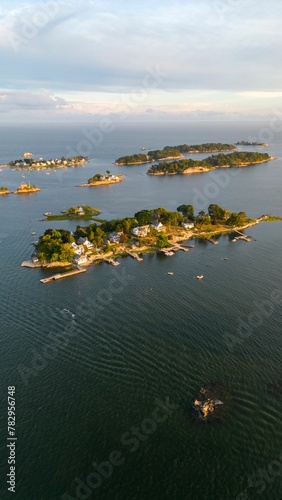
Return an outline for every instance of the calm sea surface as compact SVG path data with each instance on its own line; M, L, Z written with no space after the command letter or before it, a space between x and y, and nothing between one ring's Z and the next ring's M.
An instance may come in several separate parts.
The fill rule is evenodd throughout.
M126 257L117 270L105 264L88 268L86 274L43 286L39 280L51 272L21 268L20 263L30 257L33 242L49 227L75 229L76 222L40 222L45 211L56 213L70 206L86 203L102 210L101 217L107 219L133 215L137 210L162 206L173 211L180 203L193 203L199 211L214 202L235 211L245 210L251 217L268 213L282 216L282 134L275 133L266 152L277 157L277 161L244 169L220 170L208 174L166 177L146 176L147 166L119 167L112 165L116 157L140 151L141 147L156 149L169 145L256 140L268 123L186 123L182 124L120 124L93 147L84 136L97 128L96 124L0 127L0 164L9 161L30 150L45 158L69 156L71 151L92 157L88 165L74 169L22 173L3 168L0 174L0 184L15 190L23 180L41 186L42 192L28 196L2 196L0 200L1 416L1 499L11 498L6 486L7 462L7 439L6 396L8 386L16 385L17 435L17 484L15 498L22 500L84 499L115 500L177 500L282 499L282 436L281 419L282 399L267 392L267 384L282 381L281 304L268 303L275 290L282 290L281 250L282 246L282 223L262 224L246 231L254 237L251 243L231 243L228 237L220 237L218 245L196 242L194 249L167 259L154 254L144 256L142 264ZM233 405L224 423L200 426L191 420L191 404L202 384L221 380L232 392ZM96 189L76 187L93 174L107 170L127 174L125 183ZM104 466L99 475L92 464L106 462L114 451L120 465ZM167 418L157 422L151 418L161 401L172 408L158 411ZM81 486L88 479L93 489ZM205 275L201 283L195 277L199 274Z

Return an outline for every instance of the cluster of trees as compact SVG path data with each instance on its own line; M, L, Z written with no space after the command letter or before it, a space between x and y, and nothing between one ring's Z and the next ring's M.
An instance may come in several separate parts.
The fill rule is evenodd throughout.
M205 144L195 145L189 145L185 144L173 147L165 147L164 149L170 148L171 149L175 149L179 151L179 152L183 154L188 153L203 153L214 152L229 151L234 150L237 148L235 146L231 144L215 143L203 143Z
M36 247L38 258L41 262L72 262L75 252L71 246L71 243L75 241L74 238L69 231L62 229L57 230L51 229L47 229L44 234L44 235L40 237Z
M89 205L84 204L80 207L79 206L75 207L71 207L66 210L66 214L69 215L78 215L81 207L83 210L85 215L98 215L101 213L99 209L90 207Z
M9 188L7 187L1 186L0 188L0 192L8 192L9 190Z
M177 212L181 212L184 217L192 221L194 221L195 220L194 209L193 205L189 204L187 205L183 204L177 207Z
M203 160L198 160L186 159L178 161L168 162L161 162L155 165L152 165L148 170L147 174L155 174L159 173L170 174L182 174L187 169L192 168L198 168L209 169L213 167L218 167L228 165L232 166L233 165L250 164L262 161L267 161L271 158L267 153L251 152L233 152L235 153L225 154L221 153L216 155L212 155Z
M108 178L110 175L110 170L107 170L106 173L108 175L105 175L98 173L93 176L92 177L88 179L88 184L90 184L94 182L98 182Z
M233 144L213 143L205 143L198 145L189 145L185 144L177 146L166 146L161 150L156 150L148 151L148 155L143 153L130 155L118 158L115 163L118 165L130 165L142 163L147 163L153 161L157 161L161 159L165 159L170 157L175 158L179 157L183 154L192 153L207 153L212 152L229 151L237 149Z
M165 162L161 162L150 167L147 172L149 174L163 173L166 174L181 174L187 169L191 168L191 169L200 167L204 169L208 169L212 167L205 161L188 159L184 159L179 161Z
M183 216L178 212L170 212L164 208L161 207L150 210L142 210L134 214L135 219L137 220L139 225L145 225L150 224L154 221L156 222L160 222L165 225L177 226L183 220Z
M245 164L245 163L250 164L257 162L270 160L270 156L266 153L252 152L235 152L227 155L223 154L213 155L205 159L205 162L212 166L236 165Z
M255 142L242 141L244 140L236 142L236 145L249 146L266 146L266 144L265 143Z
M74 233L75 240L77 241L80 237L83 238L87 237L90 242L94 244L94 246L98 247L102 246L106 237L106 235L104 231L101 227L94 223L92 224L91 224L86 227L82 227L78 224Z

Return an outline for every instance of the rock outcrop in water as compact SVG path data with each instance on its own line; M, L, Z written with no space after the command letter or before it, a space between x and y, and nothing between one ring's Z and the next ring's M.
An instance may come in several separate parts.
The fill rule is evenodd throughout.
M231 395L227 388L219 383L211 383L206 385L201 388L199 394L193 403L194 415L196 419L200 421L207 422L224 419L230 407L231 403Z
M282 396L282 381L281 381L276 384L268 384L267 388L268 392L280 397Z

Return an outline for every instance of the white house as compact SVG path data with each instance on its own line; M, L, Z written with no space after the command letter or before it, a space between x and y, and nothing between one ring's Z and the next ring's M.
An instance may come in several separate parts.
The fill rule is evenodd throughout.
M151 223L151 227L158 231L158 232L163 230L164 226L161 222L156 221L156 222Z
M195 227L193 222L188 220L184 221L181 224L182 227L186 229L191 229Z
M144 225L146 226L140 226L132 229L131 232L132 234L136 236L141 237L147 236L149 229L149 225Z
M121 239L121 237L123 233L121 232L113 232L109 234L109 241L112 243L119 243Z
M74 242L72 242L71 245L72 247L75 251L77 255L82 255L84 253L84 249L83 245L78 245Z
M73 262L78 265L80 265L84 264L88 262L87 257L83 255L79 255L81 256L75 256L74 260Z
M78 239L78 243L81 245L84 245L89 249L93 248L94 244L89 241L87 237L81 237Z
M77 215L84 215L85 213L85 212L82 207L79 207L78 212L77 210Z

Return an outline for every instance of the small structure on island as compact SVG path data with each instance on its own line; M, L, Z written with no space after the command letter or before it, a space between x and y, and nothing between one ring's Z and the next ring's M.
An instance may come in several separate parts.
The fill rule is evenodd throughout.
M80 216L85 215L85 212L83 208L81 207L79 207L77 211L77 215L82 215Z
M122 235L123 235L123 232L118 232L112 231L114 232L110 233L108 238L111 244L112 243L120 243Z
M204 422L211 422L217 420L222 420L225 418L226 414L230 408L232 400L231 395L229 391L223 384L219 383L211 383L206 385L201 388L197 397L194 401L192 405L194 412L194 418L199 421Z
M186 229L193 229L195 226L193 222L187 219L188 220L186 220L182 222L181 221L181 226Z
M88 260L86 256L85 255L81 255L79 256L75 256L73 261L74 263L74 264L78 265L82 265L88 263Z
M89 249L93 248L94 244L89 241L87 237L80 237L78 240L78 242L79 244L87 247L87 249Z
M139 226L135 228L132 229L131 232L134 235L139 237L143 237L147 236L147 235L149 231L149 225L144 225L146 226Z
M160 222L159 221L155 221L151 223L151 227L157 231L159 232L163 230L164 229L164 225Z

